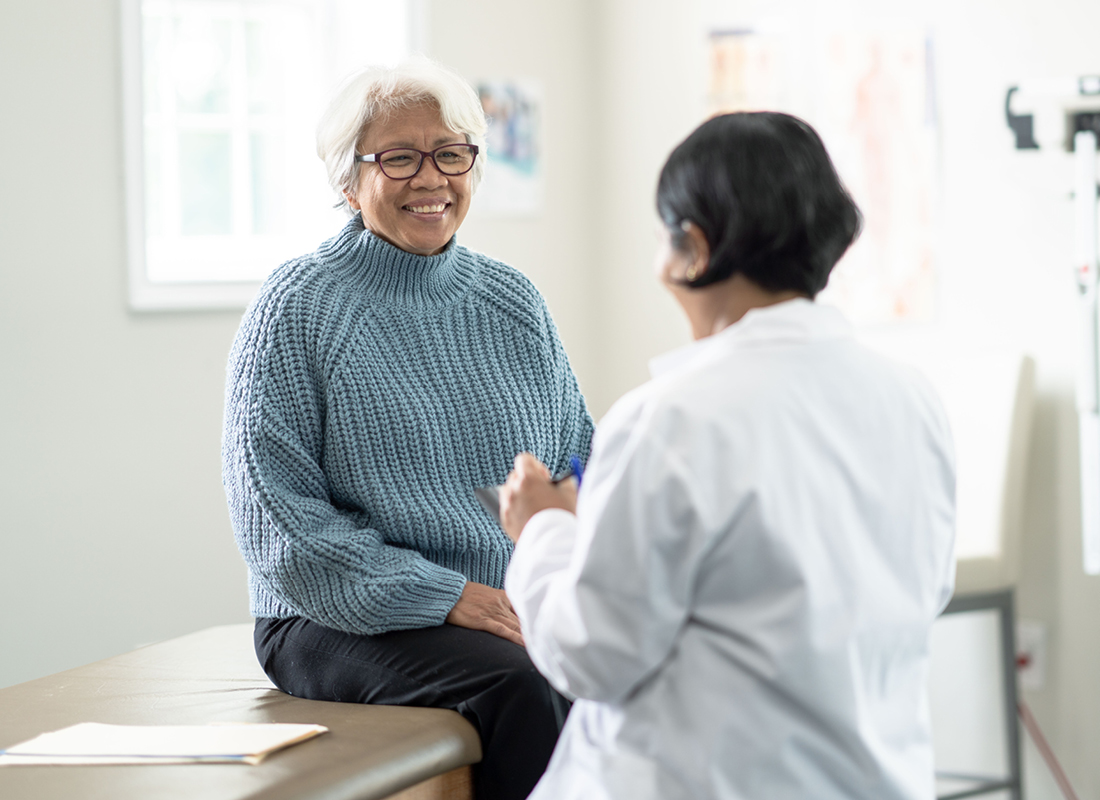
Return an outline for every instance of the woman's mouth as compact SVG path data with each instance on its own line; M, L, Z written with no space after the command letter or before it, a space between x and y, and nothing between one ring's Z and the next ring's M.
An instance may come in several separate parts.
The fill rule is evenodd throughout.
M403 209L412 213L417 214L430 215L439 214L445 211L449 203L439 202L434 203L414 204L403 205Z

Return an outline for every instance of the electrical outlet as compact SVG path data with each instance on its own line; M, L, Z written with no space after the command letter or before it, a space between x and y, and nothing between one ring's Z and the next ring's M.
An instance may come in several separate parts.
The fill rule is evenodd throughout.
M1043 688L1045 680L1047 652L1046 641L1046 624L1042 622L1022 619L1017 621L1016 631L1017 668L1020 688L1028 690L1038 690Z

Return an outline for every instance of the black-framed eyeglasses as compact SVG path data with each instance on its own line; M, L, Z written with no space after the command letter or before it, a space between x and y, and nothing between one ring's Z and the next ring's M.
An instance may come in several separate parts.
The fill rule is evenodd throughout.
M430 158L438 171L446 175L455 176L465 174L473 168L479 149L477 145L461 143L445 145L428 152L410 148L394 148L371 154L357 155L355 160L359 162L373 162L378 164L385 176L398 180L408 179L419 173L425 158Z

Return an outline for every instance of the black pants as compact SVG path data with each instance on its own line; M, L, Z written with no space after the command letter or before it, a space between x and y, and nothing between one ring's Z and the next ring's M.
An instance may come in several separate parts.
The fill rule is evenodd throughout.
M255 646L262 668L278 688L294 696L316 700L448 708L459 712L479 730L484 760L474 768L475 795L480 800L523 800L544 772L570 706L535 669L523 648L489 633L448 625L368 636L343 633L301 618L280 619L258 618L255 629Z

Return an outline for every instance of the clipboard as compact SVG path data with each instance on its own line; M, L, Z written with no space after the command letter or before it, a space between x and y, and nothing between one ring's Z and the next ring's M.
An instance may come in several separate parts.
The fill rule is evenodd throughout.
M502 486L487 486L483 487L478 487L473 490L475 496L486 511L499 523L500 521L500 510L499 491Z
M501 525L499 492L503 485L477 487L473 489L474 494L482 507ZM571 459L573 465L572 469L553 478L552 483L557 484L571 477L576 477L579 485L581 478L581 466L578 458L574 455Z

